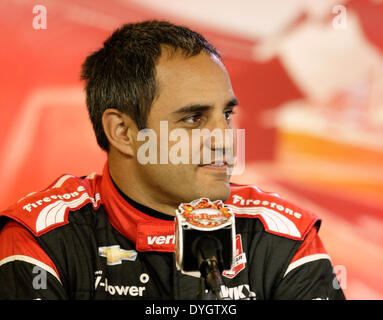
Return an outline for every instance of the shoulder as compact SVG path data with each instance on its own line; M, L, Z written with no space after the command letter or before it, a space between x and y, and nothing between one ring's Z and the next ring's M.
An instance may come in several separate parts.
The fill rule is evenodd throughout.
M55 180L49 187L41 191L31 193L17 201L16 203L6 210L0 213L0 217L6 217L18 222L26 228L36 236L39 236L57 227L68 223L68 212L75 211L90 203L96 208L100 205L101 197L97 190L97 182L100 176L92 174L92 175L82 178L70 175L64 175Z
M303 240L311 229L315 226L319 228L321 222L320 218L313 213L294 204L275 193L266 192L253 185L245 185L231 184L231 197L224 203L230 207L237 218L256 218L261 221L265 230L270 233L280 236L296 240Z
M7 263L20 262L24 262L35 265L47 271L60 281L59 273L56 267L50 258L43 250L29 231L18 223L14 221L9 221L0 232L0 266L6 265Z

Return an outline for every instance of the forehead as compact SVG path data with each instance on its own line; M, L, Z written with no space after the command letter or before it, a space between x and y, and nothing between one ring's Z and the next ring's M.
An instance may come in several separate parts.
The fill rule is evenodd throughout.
M160 58L156 67L156 75L158 87L158 95L157 99L153 105L153 109L161 107L162 112L169 111L173 109L189 103L202 103L212 105L217 105L232 98L233 94L229 77L225 68L219 59L204 52L192 57L186 57L179 53L175 53L171 55L163 54Z

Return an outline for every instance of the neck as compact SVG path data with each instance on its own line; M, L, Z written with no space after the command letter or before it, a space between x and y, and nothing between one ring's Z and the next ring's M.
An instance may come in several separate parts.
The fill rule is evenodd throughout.
M175 211L179 204L175 203L167 203L162 200L155 197L156 193L155 190L151 190L150 186L142 185L141 180L137 175L137 170L128 159L121 160L117 160L109 154L108 157L108 161L109 173L114 183L119 190L121 192L129 198L140 205L147 207L151 209L170 216L175 216Z

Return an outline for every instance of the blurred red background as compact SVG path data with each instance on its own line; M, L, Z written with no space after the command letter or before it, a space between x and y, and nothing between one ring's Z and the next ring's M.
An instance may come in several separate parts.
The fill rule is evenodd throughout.
M277 192L322 217L321 237L341 275L341 283L348 299L383 299L383 172L383 29L381 19L383 15L383 2L375 0L323 1L280 0L264 1L255 0L227 1L118 0L14 1L3 0L0 5L1 64L0 81L0 155L0 208L5 208L27 193L44 188L60 175L66 173L82 176L95 171L100 173L107 156L98 149L86 111L83 84L79 81L80 67L85 57L100 46L116 27L124 23L156 18L184 24L204 34L221 52L236 94L240 101L240 109L235 118L235 127L246 129L246 167L244 173L233 177L233 181L254 184L267 191ZM37 4L46 8L46 29L35 29L38 11L32 12Z

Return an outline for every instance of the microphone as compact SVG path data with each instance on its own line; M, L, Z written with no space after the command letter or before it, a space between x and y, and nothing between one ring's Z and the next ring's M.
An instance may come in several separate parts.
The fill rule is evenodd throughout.
M225 270L231 269L234 259L236 247L235 246L235 222L234 215L229 208L225 206L221 200L212 202L207 198L201 198L188 203L181 203L176 211L175 226L175 243L176 265L177 269L186 274L190 272L200 272L201 278L201 287L198 296L203 299L205 288L215 294L216 298L221 300L221 287L222 283L221 273Z

